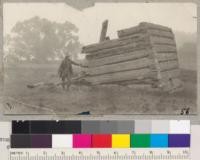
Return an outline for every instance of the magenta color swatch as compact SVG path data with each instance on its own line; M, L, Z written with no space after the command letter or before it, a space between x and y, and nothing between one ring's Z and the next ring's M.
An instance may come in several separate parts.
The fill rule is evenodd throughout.
M89 134L74 134L73 137L73 148L91 148L92 143L91 142L91 137L93 137Z

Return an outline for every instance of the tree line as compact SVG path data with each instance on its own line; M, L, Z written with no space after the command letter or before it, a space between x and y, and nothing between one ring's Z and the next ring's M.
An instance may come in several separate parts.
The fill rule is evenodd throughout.
M29 62L36 63L45 63L49 62L63 59L65 56L65 54L70 54L73 59L77 59L77 55L81 49L81 45L79 39L77 35L78 29L75 25L67 21L63 23L59 23L50 21L44 18L41 18L36 16L27 20L22 21L16 23L12 29L10 34L7 34L4 38L4 60L8 63L26 62L31 63Z

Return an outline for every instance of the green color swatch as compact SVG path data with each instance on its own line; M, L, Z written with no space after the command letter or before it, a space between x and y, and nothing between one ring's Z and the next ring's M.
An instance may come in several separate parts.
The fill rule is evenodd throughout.
M131 148L145 148L150 147L150 134L131 134Z

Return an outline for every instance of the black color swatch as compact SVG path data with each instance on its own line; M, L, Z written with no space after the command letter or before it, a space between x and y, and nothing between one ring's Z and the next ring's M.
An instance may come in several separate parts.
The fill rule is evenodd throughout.
M30 132L30 122L28 121L12 121L12 133L15 134L29 134Z
M28 134L15 134L11 135L11 148L31 148L31 136Z
M64 134L81 133L81 121L57 121L30 121L31 127L31 134Z

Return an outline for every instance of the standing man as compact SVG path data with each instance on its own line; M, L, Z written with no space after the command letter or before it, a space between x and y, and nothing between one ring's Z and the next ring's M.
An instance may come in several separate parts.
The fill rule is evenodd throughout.
M61 63L61 64L58 70L59 77L60 77L62 81L62 86L64 90L65 88L65 81L67 78L67 90L69 90L69 88L71 85L71 81L73 74L73 70L72 65L81 66L79 67L84 67L88 68L87 67L77 63L71 60L69 55L67 54L64 59Z

